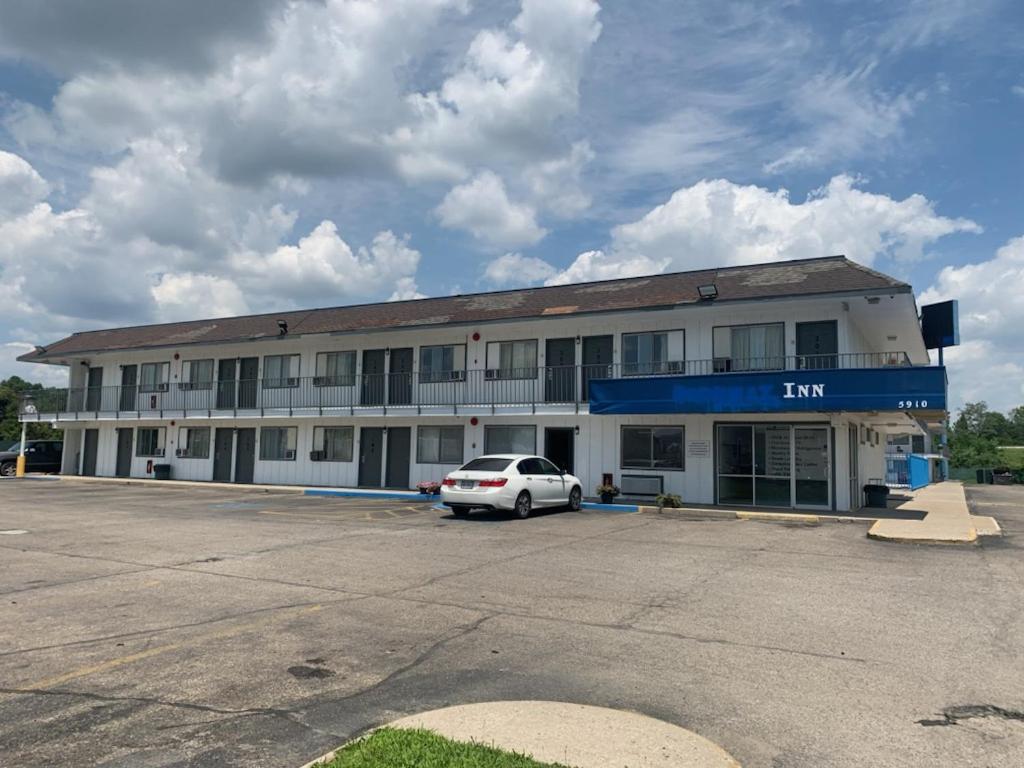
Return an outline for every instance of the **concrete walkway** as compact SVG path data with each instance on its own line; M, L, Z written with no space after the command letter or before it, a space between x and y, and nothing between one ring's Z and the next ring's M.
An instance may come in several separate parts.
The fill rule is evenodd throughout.
M896 508L920 510L926 513L923 520L879 520L869 529L868 536L878 540L928 544L949 544L974 543L980 535L1002 535L998 523L991 517L971 516L962 483L955 481L945 481L910 492L911 498Z
M740 764L718 745L679 726L632 712L560 702L542 701L503 701L456 706L427 712L403 718L388 724L396 728L425 728L457 741L477 743L532 756L535 760L557 763L575 768L730 768L739 768Z

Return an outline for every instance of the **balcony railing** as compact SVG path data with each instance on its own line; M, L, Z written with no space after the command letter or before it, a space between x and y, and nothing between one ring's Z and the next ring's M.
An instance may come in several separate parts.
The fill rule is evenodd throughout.
M403 411L438 408L558 405L578 407L589 402L588 382L598 379L650 376L735 375L754 371L896 367L912 365L904 352L888 352L751 358L723 358L703 360L472 370L440 372L404 372L202 382L164 383L155 385L109 386L50 389L35 393L29 410L22 409L23 417L29 419L69 414L84 418L102 413L141 418L171 414L204 414L286 412L327 412L368 410Z

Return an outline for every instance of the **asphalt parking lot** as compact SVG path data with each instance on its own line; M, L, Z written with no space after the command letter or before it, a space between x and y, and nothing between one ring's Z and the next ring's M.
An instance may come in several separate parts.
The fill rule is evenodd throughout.
M1019 766L1024 763L1024 488L985 487L967 492L976 513L995 515L1008 535L973 547L922 547L869 541L862 524L829 522L816 526L734 520L678 520L650 514L546 513L522 522L491 514L458 521L426 504L305 497L284 493L54 481L0 481L0 766L297 766L374 725L414 712L453 704L500 699L551 699L636 710L689 728L722 745L746 766Z

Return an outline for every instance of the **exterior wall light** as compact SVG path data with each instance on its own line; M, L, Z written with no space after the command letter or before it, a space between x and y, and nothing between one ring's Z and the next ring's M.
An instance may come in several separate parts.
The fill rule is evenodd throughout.
M698 285L698 293L701 300L706 301L713 300L718 297L718 292L716 284Z

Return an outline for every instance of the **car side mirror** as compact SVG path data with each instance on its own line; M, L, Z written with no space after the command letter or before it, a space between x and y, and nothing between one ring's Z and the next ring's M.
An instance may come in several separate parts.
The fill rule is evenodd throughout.
M567 471L564 469L560 468L559 471L559 475L563 476L567 474Z

